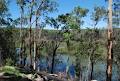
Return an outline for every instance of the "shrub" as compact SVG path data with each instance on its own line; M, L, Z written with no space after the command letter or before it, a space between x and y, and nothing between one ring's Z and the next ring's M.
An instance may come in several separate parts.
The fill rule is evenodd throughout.
M10 58L7 58L5 61L5 65L8 66L10 66L14 65L14 61Z
M0 71L1 72L3 72L7 74L12 74L13 75L20 76L20 74L19 69L18 71L15 67L9 66L5 66L1 68Z

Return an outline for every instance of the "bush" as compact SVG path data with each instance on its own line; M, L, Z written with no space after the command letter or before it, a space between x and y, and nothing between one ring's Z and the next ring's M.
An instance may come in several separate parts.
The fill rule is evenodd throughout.
M5 66L1 68L0 71L0 72L4 72L5 73L14 75L19 76L20 76L20 74L19 69L18 71L15 67L9 66Z
M8 66L10 66L14 65L14 61L10 58L7 58L5 61L5 65Z

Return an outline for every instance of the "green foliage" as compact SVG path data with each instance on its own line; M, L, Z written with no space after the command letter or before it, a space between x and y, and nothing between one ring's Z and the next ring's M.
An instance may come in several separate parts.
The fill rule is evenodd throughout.
M18 3L21 7L25 5L26 4L25 0L17 0L17 5Z
M2 57L4 62L7 58L11 58L14 59L15 62L15 43L14 36L14 32L12 28L1 28L0 31L0 46L2 49Z
M7 10L8 12L7 1L5 0L0 0L0 17L4 15L6 12Z
M20 74L19 69L18 71L15 67L9 66L5 66L1 68L0 67L0 72L2 72L10 74L15 74L16 76L20 76Z
M67 32L63 33L63 34L65 41L71 40L70 39L72 35L70 32Z
M83 25L84 21L81 19L86 16L88 12L88 9L81 8L80 6L76 7L75 7L73 11L70 13L63 14L58 16L58 21L62 23L63 24L65 25L61 28L64 29L68 29L66 30L73 29L80 29L80 26Z
M81 19L86 16L88 12L88 10L80 7L80 6L76 7L75 7L73 11L70 13L63 14L58 16L58 20L62 25L62 30L64 30L63 34L64 40L65 41L67 45L68 50L69 52L72 47L70 41L71 43L71 38L74 36L72 32L76 32L81 30L80 29L81 25L83 25L84 21Z
M14 61L10 58L7 58L5 61L5 65L8 66L10 66L14 65Z
M117 65L119 70L120 70L119 67L120 69L120 36L119 38L120 34L119 30L120 31L118 28L114 28L114 32L113 33L114 35L113 48L114 61Z
M82 8L79 6L78 6L74 8L73 13L75 15L79 17L79 18L84 17L86 16L89 11L88 9Z
M10 25L10 24L6 18L7 16L11 16L10 15L8 12L8 6L9 0L0 0L0 26L5 25Z
M46 23L55 29L59 29L60 25L58 20L56 19L47 17L46 19Z
M62 29L64 30L75 29L79 29L80 28L80 24L81 24L79 20L75 19L78 17L72 15L71 13L67 13L65 14L59 15L58 17L58 21L63 24Z
M103 7L101 7L95 6L94 8L94 12L92 12L91 19L92 20L94 21L94 27L97 25L100 20L101 22L101 20L106 18L107 14L107 10Z

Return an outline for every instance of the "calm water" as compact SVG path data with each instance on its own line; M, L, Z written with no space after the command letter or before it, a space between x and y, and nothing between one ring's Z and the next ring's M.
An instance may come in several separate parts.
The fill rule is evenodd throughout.
M75 76L75 64L74 66L75 62L75 57L74 57L67 55L65 55L61 54L63 55L57 54L56 58L55 59L54 71L55 73L58 72L66 72L64 71L68 70L68 74L72 75L70 76ZM106 66L105 62L99 62L95 64L94 67L94 79L98 80L99 81L105 81L106 79ZM40 70L44 70L48 69L49 73L51 69L51 67L49 65L50 61L49 63L46 59L47 58L43 58L39 60L39 63L37 67L39 67ZM120 80L118 80L119 76L117 72L117 68L114 64L113 66L113 75L112 79L114 79L112 81L120 81ZM83 71L83 76L86 77L87 77L87 69L86 67ZM30 63L29 58L26 60L27 65L28 64ZM85 64L83 61L83 65L86 66L87 66L87 61ZM49 66L49 69L48 67Z

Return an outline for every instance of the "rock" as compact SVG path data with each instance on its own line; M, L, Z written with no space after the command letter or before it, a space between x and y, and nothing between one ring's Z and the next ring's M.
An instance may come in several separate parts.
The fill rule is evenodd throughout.
M31 74L29 74L25 76L29 79L32 79L33 75Z
M38 77L34 80L37 81L44 81L43 78L39 77Z
M0 76L3 76L4 74L4 72L2 72L1 71Z

